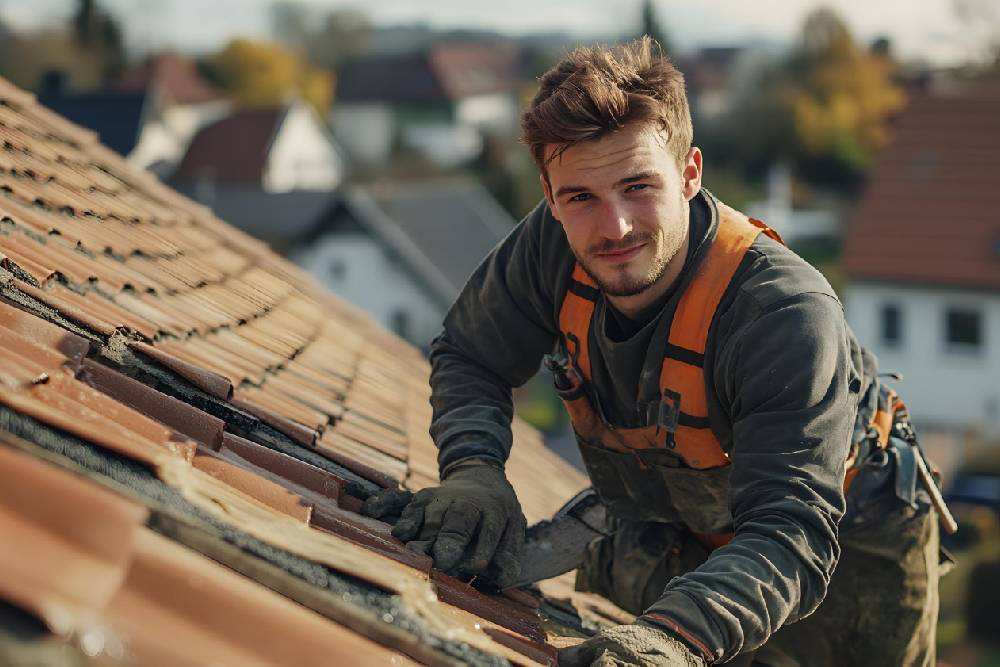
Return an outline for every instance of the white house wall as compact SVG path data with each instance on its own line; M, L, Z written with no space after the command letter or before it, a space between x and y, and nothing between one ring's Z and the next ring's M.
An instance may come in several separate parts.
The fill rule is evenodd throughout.
M369 104L345 104L337 103L332 114L332 124L334 133L340 143L354 159L366 164L380 164L389 158L395 133L393 112L387 105Z
M423 124L402 128L402 140L404 144L419 151L427 158L440 167L449 168L458 166L476 157L481 152L483 145L483 138L479 131L469 125Z
M458 124L468 125L484 130L493 130L506 131L514 129L517 125L518 119L518 103L512 94L495 94L466 97L457 103L455 113Z
M264 189L270 192L286 192L294 190L324 190L336 188L344 177L344 164L331 137L311 109L300 103L292 106L273 141L263 179Z
M923 288L868 284L855 284L850 287L846 301L848 320L861 342L879 357L881 369L901 372L905 377L899 389L917 423L962 431L970 430L993 436L1000 435L1000 294L935 288ZM981 315L981 344L976 351L949 346L946 340L945 315L947 308L976 309ZM901 339L897 346L888 345L882 340L881 311L885 304L895 304L901 312Z
M370 236L359 235L332 235L319 239L308 248L293 254L291 258L320 281L328 289L371 314L385 327L403 335L411 342L424 349L439 332L445 312L443 307L431 299L397 260L391 257ZM405 319L405 331L398 331L399 323Z

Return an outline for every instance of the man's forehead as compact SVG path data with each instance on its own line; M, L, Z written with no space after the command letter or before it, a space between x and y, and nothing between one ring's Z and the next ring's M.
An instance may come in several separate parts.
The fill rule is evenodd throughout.
M629 172L649 172L662 171L665 161L673 161L665 142L655 131L609 133L599 139L578 143L568 146L550 144L545 147L546 169L549 179L561 180L565 177L572 179L600 175L606 175L614 179L624 176Z
M555 163L566 164L568 160L592 159L619 154L629 151L642 151L652 153L669 150L667 132L646 125L635 127L627 126L618 130L606 132L595 138L568 144L545 144L543 154L546 165Z

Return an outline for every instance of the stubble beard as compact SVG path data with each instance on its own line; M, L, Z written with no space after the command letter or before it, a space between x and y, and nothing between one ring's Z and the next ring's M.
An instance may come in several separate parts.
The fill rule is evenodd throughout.
M630 275L631 261L615 267L607 267L603 275L597 272L587 259L581 258L577 253L577 260L596 285L605 295L615 297L628 297L638 295L656 284L667 270L668 265L683 245L684 237L683 233L667 235L662 228L655 233L630 234L617 242L607 242L589 250L588 255L633 247L640 243L646 243L647 247L652 246L653 258L648 268L641 275Z

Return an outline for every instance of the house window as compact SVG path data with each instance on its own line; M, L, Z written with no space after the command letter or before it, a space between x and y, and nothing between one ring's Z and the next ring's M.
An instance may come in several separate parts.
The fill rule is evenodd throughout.
M396 309L391 313L390 320L390 327L396 334L405 339L409 337L411 325L411 321L409 313L401 309Z
M344 278L346 271L345 261L339 259L332 260L328 266L328 276L334 281L340 281Z
M946 341L949 346L964 348L980 348L982 344L982 320L980 312L970 309L949 308L946 312Z
M881 338L883 343L889 347L898 347L902 341L902 315L900 307L895 304L884 304L881 309L880 318Z

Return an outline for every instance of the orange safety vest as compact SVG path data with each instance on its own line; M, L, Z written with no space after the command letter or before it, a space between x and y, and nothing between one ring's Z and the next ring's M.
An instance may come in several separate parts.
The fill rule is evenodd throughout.
M589 346L591 325L599 292L595 284L578 263L560 309L559 322L562 343L578 378L559 391L569 414L594 488L613 514L633 519L683 521L712 548L731 538L731 519L728 506L730 460L709 425L704 360L709 330L719 304L748 249L762 232L783 243L779 235L762 223L718 202L719 223L716 237L680 298L671 324L660 375L660 398L646 426L638 428L617 428L605 422L592 400L592 373ZM887 438L894 406L876 413L873 423L879 433L880 447ZM845 489L855 475L847 475Z
M672 321L660 376L661 395L669 421L658 424L667 438L662 445L671 449L692 469L706 469L729 464L728 457L709 427L703 363L710 324L720 301L748 249L761 232L781 242L780 236L761 222L747 217L719 202L720 221L716 237L680 299ZM574 283L564 298L559 315L561 333L573 355L577 368L587 382L593 380L588 345L591 323L596 305L597 286L578 263L571 277ZM618 430L615 439L620 450L658 447L659 439L636 437L625 430Z

